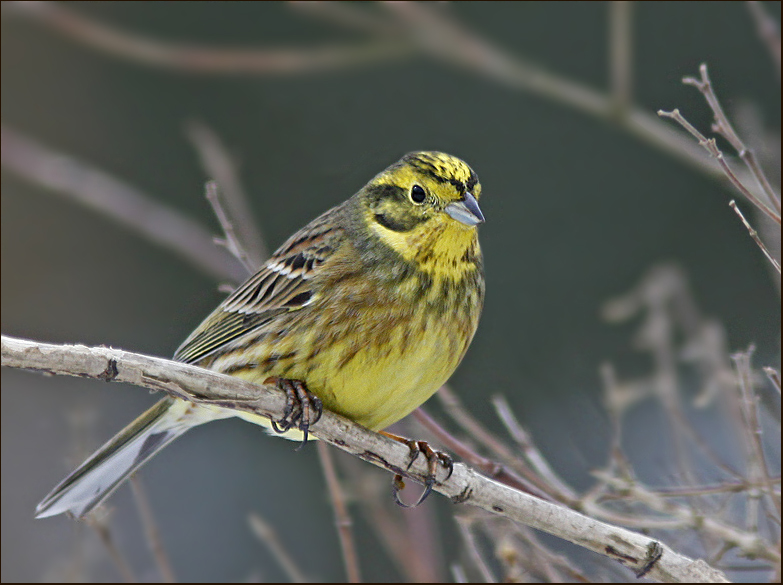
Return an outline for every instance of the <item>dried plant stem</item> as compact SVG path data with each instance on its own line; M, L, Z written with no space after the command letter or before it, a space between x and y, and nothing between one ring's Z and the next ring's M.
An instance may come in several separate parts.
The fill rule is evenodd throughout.
M108 552L110 557L117 568L124 581L128 583L133 583L138 582L130 566L114 543L111 533L107 525L103 522L92 519L88 516L86 521L96 532Z
M603 481L630 496L635 500L644 504L655 511L666 515L682 528L691 528L708 534L721 542L727 542L736 547L745 555L755 558L763 558L775 563L780 562L780 553L772 548L757 534L738 529L731 525L711 517L706 517L690 507L664 499L659 494L636 483L632 483L597 470L594 475ZM653 526L654 523L646 522L643 524ZM674 528L676 525L668 525L668 528Z
M529 434L521 425L514 415L504 396L498 395L492 397L492 403L498 415L514 441L520 446L523 455L532 467L545 481L547 485L555 489L562 499L573 501L577 499L577 494L556 474L532 440Z
M729 204L736 214L738 215L754 241L759 247L778 273L781 274L781 267L777 260L774 258L758 235L757 231L750 225L736 204L735 200L731 200Z
M506 470L501 468L498 472L508 474L513 478L520 476L524 479L521 484L523 488L536 495L543 493L547 499L551 498L570 504L566 494L553 494L553 486L549 485L519 461L512 449L487 429L465 409L457 396L452 392L448 386L443 386L436 395L446 409L448 413L463 429L467 435L482 445L497 457L505 465L509 466L511 470ZM505 481L501 474L496 479ZM513 469L518 475L510 473Z
M549 501L556 501L543 489L547 486L531 473L521 475L498 462L481 455L474 449L450 433L432 417L428 413L424 408L420 407L413 413L413 417L426 429L432 433L446 447L471 465L476 467L489 477L516 489L520 489Z
M240 280L246 273L226 251L215 246L211 234L199 224L178 211L163 205L137 189L98 169L40 144L23 134L2 125L2 140L1 159L3 167L38 185L51 190L98 212L138 233L145 239L172 251L203 272L219 279Z
M344 563L349 583L361 583L359 561L352 529L353 525L337 475L334 463L329 446L322 442L318 442L317 447L321 464L327 484L335 516L335 522L343 556Z
M487 562L484 558L484 556L480 550L473 531L473 524L468 517L456 516L455 519L469 557L478 571L485 583L497 583L498 581L490 569Z
M781 39L779 25L770 15L760 2L754 1L750 1L746 3L755 22L759 36L766 45L776 65L778 78L780 81L781 71Z
M623 0L615 0L609 4L610 18L610 67L611 93L617 115L622 117L632 104L632 25L631 18L633 6L631 2Z
M745 145L736 132L725 113L713 89L708 73L707 65L703 63L700 67L700 79L686 77L682 80L684 84L694 86L701 92L714 115L713 131L723 136L731 145L749 169L750 173L756 180L767 198L767 203L772 205L779 217L781 210L780 196L774 190L759 164L754 152Z
M224 238L214 238L214 242L218 245L224 247L235 257L236 257L245 268L249 274L255 271L259 266L254 267L252 262L248 258L246 253L236 236L234 229L233 224L224 211L220 198L220 192L216 181L208 181L205 185L205 195L213 210L218 219L225 236Z
M745 352L736 353L732 356L737 372L737 377L739 381L740 401L740 411L743 419L741 427L745 432L744 442L746 451L747 473L749 481L762 484L761 491L765 494L772 507L771 513L774 517L778 526L780 526L781 510L780 500L775 493L772 480L761 440L762 433L758 415L758 403L753 384L753 376L751 368L751 357L754 350L752 347ZM758 493L758 490L752 490L750 494ZM759 521L754 519L754 525Z
M255 536L268 548L272 555L279 564L288 578L295 583L303 583L312 582L300 570L296 562L281 543L273 527L260 516L256 513L251 513L248 518L249 525Z
M255 272L269 256L262 232L254 221L247 194L242 186L234 161L216 133L204 124L194 121L186 125L187 134L197 151L204 169L214 180L220 188L215 197L222 196L227 211L218 212L212 200L210 202L219 218L223 217L231 227L232 234L236 236L236 247L242 251L241 257L249 273ZM209 189L206 196L209 200Z
M775 211L770 208L750 191L746 187L727 163L723 154L718 147L714 138L708 139L684 118L677 108L672 111L658 110L659 116L673 119L689 132L693 136L696 138L700 146L704 147L718 162L723 170L725 175L738 191L761 210L777 224L780 225L781 221L780 217Z
M763 369L766 374L780 395L781 392L781 380L779 372L775 369L771 367L764 367Z
M312 48L223 49L191 45L168 43L125 32L82 15L63 4L46 1L9 3L8 10L33 18L72 39L100 52L159 68L203 74L243 75L296 74L340 69L402 58L412 53L410 47L396 39L371 40L351 45L328 45Z
M142 483L137 475L133 475L130 480L130 485L140 516L144 529L148 545L158 567L162 581L169 583L177 582L176 578L167 553L160 537L160 534L156 524L154 515Z

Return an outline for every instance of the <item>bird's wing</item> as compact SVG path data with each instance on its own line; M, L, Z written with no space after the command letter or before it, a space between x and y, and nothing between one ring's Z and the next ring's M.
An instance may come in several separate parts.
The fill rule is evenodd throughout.
M174 355L174 359L188 363L196 363L224 349L233 341L263 327L279 315L299 309L313 301L315 295L314 280L344 240L344 231L335 220L342 211L340 206L325 213L296 233L277 250L261 269L238 288L187 338Z

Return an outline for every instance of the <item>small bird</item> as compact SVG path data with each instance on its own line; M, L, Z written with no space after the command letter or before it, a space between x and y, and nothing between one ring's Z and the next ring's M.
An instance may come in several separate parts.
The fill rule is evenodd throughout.
M181 345L173 359L257 383L275 383L287 393L286 415L279 422L244 412L167 397L158 402L98 450L48 494L35 510L38 518L69 512L78 518L88 514L152 456L191 427L235 415L306 443L309 429L325 407L372 430L382 430L423 404L451 375L464 356L476 330L483 303L485 284L476 226L485 220L477 202L482 191L476 174L464 161L443 152L412 152L384 170L347 201L327 211L290 237L263 266L221 303ZM431 465L426 494L434 480L434 460L451 465L446 455L421 448ZM420 443L401 439L413 448Z

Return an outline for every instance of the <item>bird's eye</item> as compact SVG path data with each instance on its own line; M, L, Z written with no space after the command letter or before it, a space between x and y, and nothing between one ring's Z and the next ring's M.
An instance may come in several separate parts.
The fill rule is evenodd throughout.
M426 192L422 187L418 185L414 185L411 189L410 193L410 197L413 202L419 204L423 203L426 197Z

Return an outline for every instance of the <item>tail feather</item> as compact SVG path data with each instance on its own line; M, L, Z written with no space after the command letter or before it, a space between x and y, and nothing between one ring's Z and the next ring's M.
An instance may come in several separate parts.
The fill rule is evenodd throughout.
M52 490L36 508L36 519L71 511L77 518L86 515L116 490L127 478L165 446L191 428L203 423L228 416L225 412L199 407L182 400L164 398L131 423L96 452Z

